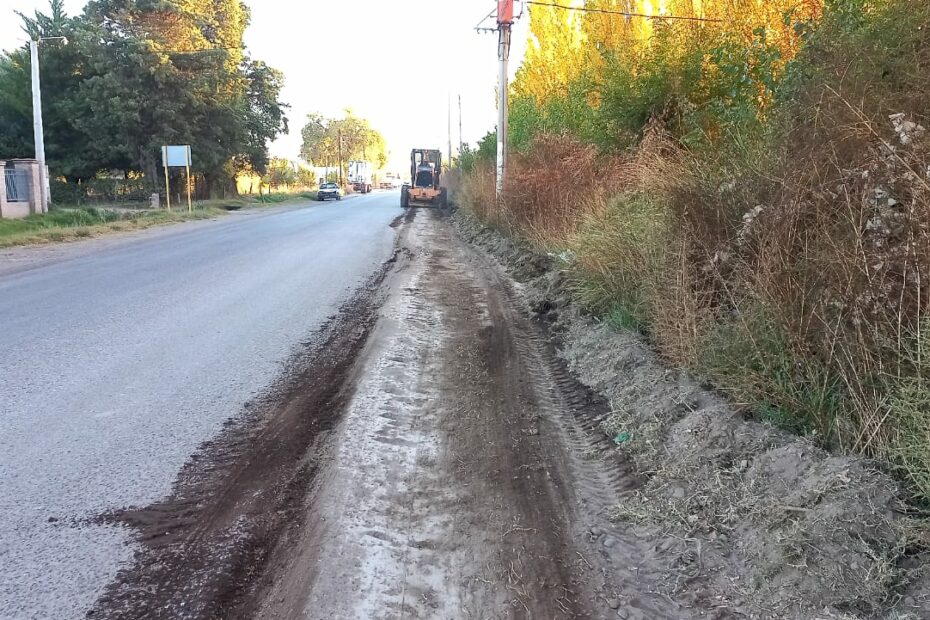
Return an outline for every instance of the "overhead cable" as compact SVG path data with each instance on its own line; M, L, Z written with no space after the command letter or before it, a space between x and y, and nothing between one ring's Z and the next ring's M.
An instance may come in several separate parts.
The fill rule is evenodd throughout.
M715 18L706 18L690 16L662 15L649 14L583 6L572 6L556 3L558 2L544 2L537 0L525 0L525 4L559 9L563 10L587 12L615 15L631 18L633 17L671 21L682 21L701 22L720 23L724 20Z

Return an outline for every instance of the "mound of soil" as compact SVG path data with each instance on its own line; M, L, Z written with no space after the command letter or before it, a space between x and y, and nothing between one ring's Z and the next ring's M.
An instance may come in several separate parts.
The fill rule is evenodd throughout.
M672 559L664 576L669 594L700 606L718 609L720 618L930 618L930 571L913 534L928 527L909 515L899 486L872 461L827 453L809 441L748 418L717 394L706 390L685 373L669 369L636 333L619 333L585 315L573 304L571 287L565 271L571 257L541 256L460 212L455 215L457 229L465 239L497 258L518 282L528 310L547 325L561 357L579 380L610 401L612 413L600 423L603 430L646 478L643 486L626 494L614 513L614 519L649 539L663 540L659 550Z

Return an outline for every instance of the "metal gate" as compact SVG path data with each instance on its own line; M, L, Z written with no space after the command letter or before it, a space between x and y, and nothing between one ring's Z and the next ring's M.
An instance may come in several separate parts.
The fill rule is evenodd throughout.
M9 202L30 202L30 191L28 175L27 171L12 169L5 169L4 176L7 200Z

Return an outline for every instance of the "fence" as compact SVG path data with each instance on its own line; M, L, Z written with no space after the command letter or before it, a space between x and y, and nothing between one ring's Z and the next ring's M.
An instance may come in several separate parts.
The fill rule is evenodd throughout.
M7 202L30 202L31 197L30 195L29 176L26 170L6 169L4 172L4 178Z

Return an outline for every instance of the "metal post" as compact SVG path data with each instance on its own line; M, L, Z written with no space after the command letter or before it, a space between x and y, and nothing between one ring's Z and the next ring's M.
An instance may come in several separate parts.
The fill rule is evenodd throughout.
M189 213L192 213L192 208L191 185L191 179L190 168L189 163L186 167L187 192L189 211Z
M464 149L463 135L462 122L462 99L460 93L458 96L459 120L459 150L460 158L462 152Z
M35 152L35 157L39 164L40 180L41 186L39 192L43 211L47 211L50 201L50 187L46 165L41 100L41 91L38 46L38 41L30 39L33 109Z
M451 91L447 95L447 120L448 142L448 158L447 162L450 167L452 164L452 127L451 104Z
M339 173L339 183L340 187L343 187L343 147L342 132L340 129L338 132L338 139Z
M168 163L167 146L164 146L162 150L163 150L163 164L165 173L166 191L166 206L168 211L171 211L170 191L169 168Z
M509 85L508 64L510 51L512 23L501 23L499 30L499 58L500 64L499 87L499 112L497 138L497 199L502 198L506 173L506 164L508 152L507 138L508 130L508 110L509 100L508 93Z

